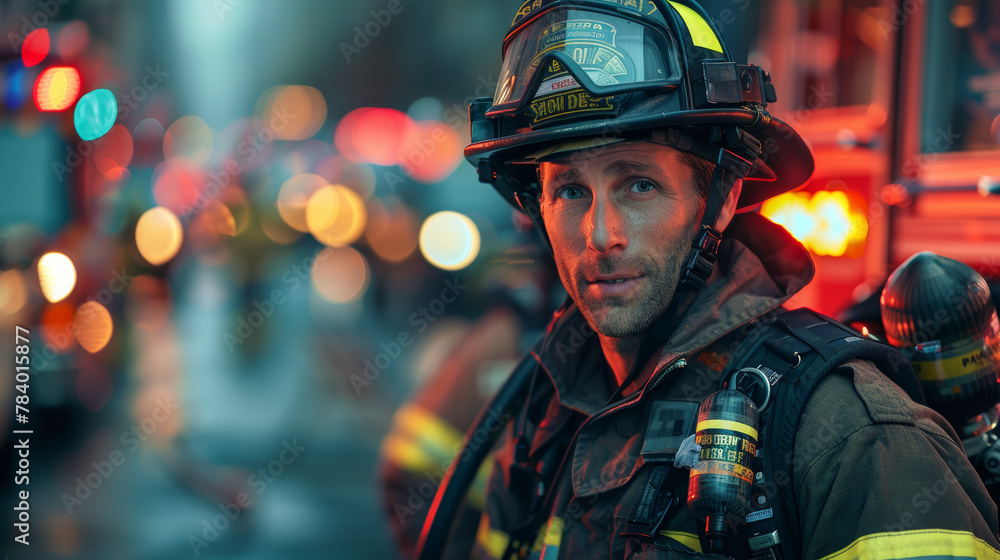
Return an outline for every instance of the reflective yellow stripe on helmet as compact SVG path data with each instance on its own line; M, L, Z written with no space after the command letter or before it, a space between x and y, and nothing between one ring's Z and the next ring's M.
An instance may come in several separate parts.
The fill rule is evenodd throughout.
M908 560L956 558L1000 559L1000 552L968 531L937 530L932 529L870 534L857 539L845 548L833 554L826 556L821 560L842 560L862 558L866 560L890 560L904 558Z
M696 11L678 2L670 1L669 3L680 15L691 34L693 45L704 48L717 52L722 53L723 49L718 38L707 21Z

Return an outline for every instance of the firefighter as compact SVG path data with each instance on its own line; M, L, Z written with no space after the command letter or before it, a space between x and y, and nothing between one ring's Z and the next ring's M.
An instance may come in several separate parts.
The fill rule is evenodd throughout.
M531 233L530 221L519 212L513 218L517 234L504 239L484 277L489 305L486 311L461 337L423 385L394 415L392 425L381 446L380 474L385 513L402 557L411 557L437 487L461 446L463 435L521 355L545 326L554 308L553 296L565 295L559 288L551 258L537 242L525 243L523 237ZM482 512L489 465L485 463L466 499L456 534L464 534L469 526L473 536Z
M911 361L923 387L929 406L946 418L961 437L965 451L995 501L1000 497L1000 448L996 448L998 415L1000 411L1000 323L988 284L980 274L964 263L925 251L911 256L890 276L881 295L881 313L888 341L900 349Z
M472 554L479 558L747 558L757 556L792 558L998 558L997 511L946 420L914 402L868 360L852 360L821 380L806 404L795 434L790 478L773 482L793 489L794 507L755 511L756 520L780 513L791 531L748 538L745 524L733 523L723 548L709 551L702 524L683 506L686 484L675 464L680 446L694 434L690 411L716 390L732 353L812 278L815 268L807 251L786 232L751 210L765 199L801 186L813 171L812 153L794 130L765 111L776 98L768 75L758 68L734 62L711 18L691 0L530 0L522 4L503 43L503 64L495 97L470 106L472 141L465 152L481 178L529 216L550 247L568 296L530 357L538 362L527 397L493 451L492 472Z

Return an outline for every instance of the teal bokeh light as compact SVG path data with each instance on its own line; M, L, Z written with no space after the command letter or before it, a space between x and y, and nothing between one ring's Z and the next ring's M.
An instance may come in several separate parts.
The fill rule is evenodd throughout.
M94 140L106 134L113 126L117 117L117 102L112 92L107 89L97 89L86 94L79 99L74 112L74 126L80 138L84 140Z

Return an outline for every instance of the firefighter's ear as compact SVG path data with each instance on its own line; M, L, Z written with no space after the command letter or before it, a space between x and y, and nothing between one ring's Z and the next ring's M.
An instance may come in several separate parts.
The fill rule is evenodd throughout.
M725 231L731 221L732 217L735 215L739 199L742 189L742 179L737 179L730 192L721 209L715 225L717 231L721 232Z

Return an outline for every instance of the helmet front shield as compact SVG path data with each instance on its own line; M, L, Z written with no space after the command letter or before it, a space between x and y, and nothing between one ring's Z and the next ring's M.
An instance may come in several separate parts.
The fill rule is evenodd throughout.
M570 118L617 110L621 100L611 100L613 96L639 91L664 91L675 88L681 83L682 71L676 39L660 27L656 27L643 20L641 14L612 15L605 7L582 9L575 3L573 8L555 8L530 21L509 37L504 50L504 60L492 107L485 113L490 117L527 112L532 126L551 120Z

